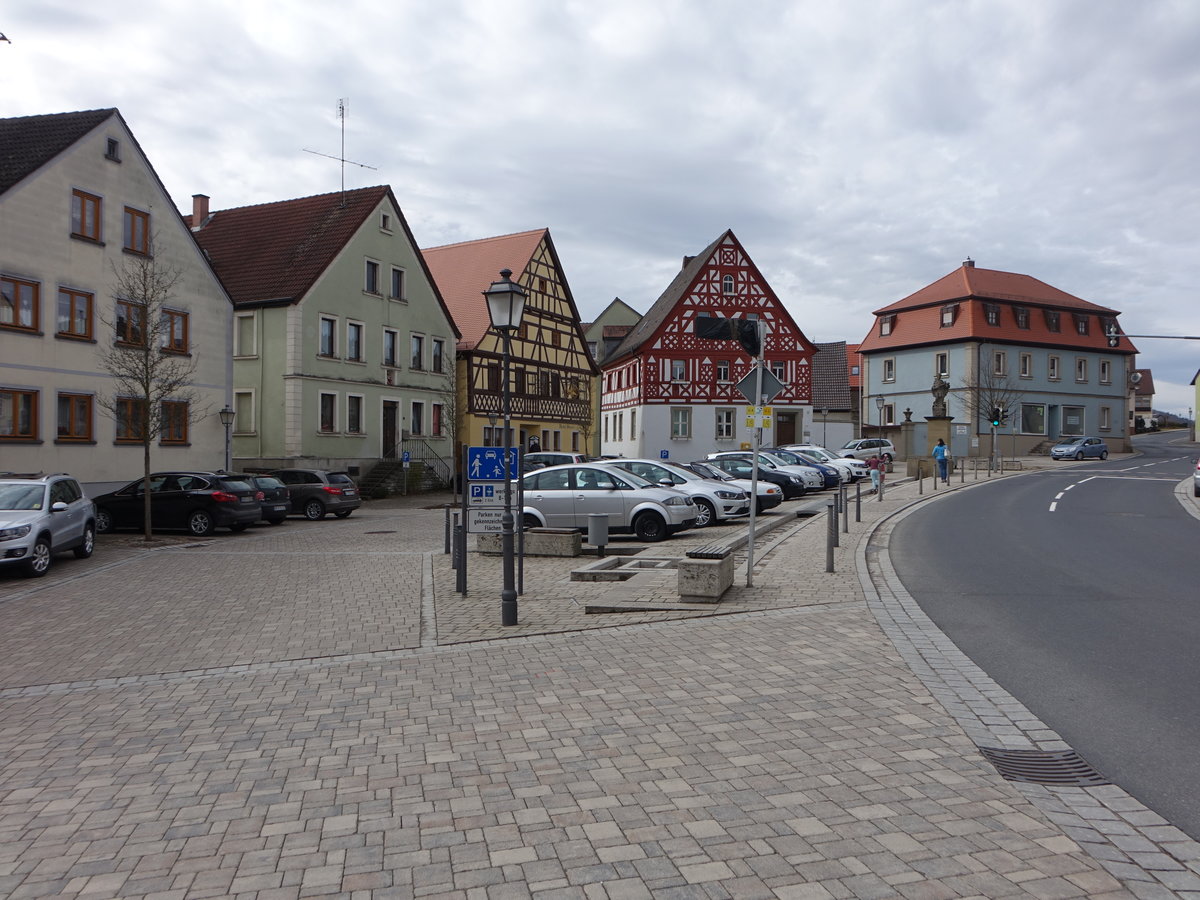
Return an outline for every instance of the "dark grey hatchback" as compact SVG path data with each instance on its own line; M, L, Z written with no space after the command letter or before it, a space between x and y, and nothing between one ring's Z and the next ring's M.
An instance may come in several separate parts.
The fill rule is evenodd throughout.
M232 476L248 483L259 492L261 519L272 525L282 524L291 511L291 498L289 488L273 475L240 473Z
M286 485L290 492L292 513L301 514L312 521L322 519L329 511L339 518L345 518L361 505L361 498L355 483L346 472L292 468L275 470L269 473Z

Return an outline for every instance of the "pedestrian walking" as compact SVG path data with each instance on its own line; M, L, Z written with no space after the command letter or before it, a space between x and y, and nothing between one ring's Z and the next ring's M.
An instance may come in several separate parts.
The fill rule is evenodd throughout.
M932 455L936 462L938 471L937 477L944 483L948 484L948 472L949 450L942 438L939 438L933 450Z
M870 471L870 476L872 484L871 494L878 493L882 479L883 474L882 469L883 463L877 454L873 454L866 462Z

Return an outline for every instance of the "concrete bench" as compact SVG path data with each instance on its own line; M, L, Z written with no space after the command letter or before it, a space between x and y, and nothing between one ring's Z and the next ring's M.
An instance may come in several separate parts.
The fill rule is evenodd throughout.
M577 529L539 528L527 529L524 534L524 556L575 557L582 555L582 535ZM500 534L487 533L477 535L476 552L492 554L502 553ZM514 535L514 547L519 538Z
M679 561L677 567L677 585L681 601L695 603L716 603L733 584L734 572L733 548L722 545L707 545L686 551L686 558Z

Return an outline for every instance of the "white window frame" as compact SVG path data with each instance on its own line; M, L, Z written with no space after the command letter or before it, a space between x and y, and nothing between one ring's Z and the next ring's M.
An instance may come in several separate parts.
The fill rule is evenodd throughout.
M736 296L736 278L731 274L724 274L721 280L721 292L723 296Z
M715 440L731 440L735 438L736 432L736 408L717 407L715 411Z
M346 409L345 426L345 433L360 436L365 435L365 398L363 394L353 393L348 393L346 396L345 411ZM351 408L354 400L358 400L358 430L353 430L351 422Z
M884 425L895 425L895 404L891 403L885 403L883 409Z
M1099 365L1099 383L1105 385L1111 385L1112 381L1112 367L1111 360L1100 360Z
M425 401L420 400L410 401L409 418L409 433L413 436L426 436L425 431L420 431L413 427L414 419L416 418L415 413L418 408L422 411L420 417L421 419L420 426L423 430L427 424L424 420L425 416Z
M720 359L716 361L716 380L720 383L726 383L730 381L731 364L729 360Z
M337 392L331 391L318 391L318 413L317 418L318 426L317 430L319 434L327 435L332 434L338 434L338 396ZM333 407L330 419L333 427L329 430L324 429L322 419L324 402L327 397L332 398Z
M687 382L687 359L669 359L670 369L670 380L673 382Z
M235 412L233 435L252 435L256 433L256 392L252 390L234 390L233 395L233 408ZM242 407L243 401L246 406L246 411Z
M379 228L382 232L390 234L392 233L391 214L384 212L381 213Z
M1019 377L1028 379L1033 377L1033 358L1031 353L1021 352L1019 358Z
M884 383L894 383L896 380L896 361L894 357L888 357L881 360L881 381Z
M446 374L446 349L447 343L445 339L437 337L433 337L430 341L430 371L440 374ZM440 354L438 351L440 346Z
M318 340L318 356L327 359L338 359L338 352L337 338L338 330L338 317L322 314L319 317ZM324 352L325 325L328 323L331 348L329 353Z
M384 328L382 332L381 349L381 358L383 366L389 368L401 368L400 359L398 355L399 345L399 336L400 332L396 329ZM390 336L392 339L392 353L389 360L387 343Z
M235 342L234 353L235 358L254 358L258 357L257 346L257 324L258 318L256 313L252 312L246 313L235 313L234 322L234 338ZM245 322L250 322L249 352L243 345L242 334L242 327Z
M637 440L637 433L636 424L637 414L636 410L631 410L630 415L630 432L631 440Z
M1061 361L1059 356L1055 355L1050 355L1047 360L1047 378L1051 381L1057 381L1061 380Z
M409 369L413 371L428 371L425 364L426 344L426 336L424 333L410 332L410 345L408 357ZM419 359L414 366L414 360L417 354L414 354L415 344L416 340L420 342L420 348Z
M403 267L395 266L390 266L389 279L388 287L390 300L405 302L407 301L407 275L406 271ZM399 280L399 293L395 293L397 282L397 277Z
M993 352L993 367L992 369L993 375L1000 377L1006 377L1008 373L1008 368L1007 363L1008 355L1006 351L997 350Z
M949 356L948 352L938 352L934 354L935 370L935 375L945 377L949 375Z
M1075 362L1075 383L1088 383L1087 357L1076 357Z
M1103 431L1111 431L1112 427L1112 415L1110 406L1101 406L1099 409L1098 430Z
M606 413L603 417L603 438L604 442L608 442L609 438L609 422L610 416Z
M671 440L690 440L692 431L692 409L688 407L671 407Z
M365 324L361 321L348 319L346 323L346 360L350 362L361 363L366 363L365 330ZM352 344L351 335L357 329L358 356L352 356L351 353Z

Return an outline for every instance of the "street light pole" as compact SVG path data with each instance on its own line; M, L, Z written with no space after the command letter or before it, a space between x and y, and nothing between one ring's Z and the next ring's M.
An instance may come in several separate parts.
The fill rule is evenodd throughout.
M492 326L501 334L503 351L502 362L502 392L504 504L501 522L501 545L503 561L503 579L501 597L501 625L506 626L518 625L518 608L515 578L514 518L512 508L512 473L510 469L510 458L512 454L510 374L511 333L519 328L526 297L525 291L511 281L511 269L500 270L501 281L493 282L484 293Z
M235 411L226 404L218 413L219 418L225 430L225 454L224 471L228 472L231 471L231 428L236 415Z
M829 410L827 406L822 409L822 423L823 427L821 447L827 447L827 417Z
M882 437L883 427L883 412L885 404L885 398L882 396L877 396L875 402L878 411L879 419L879 437Z

